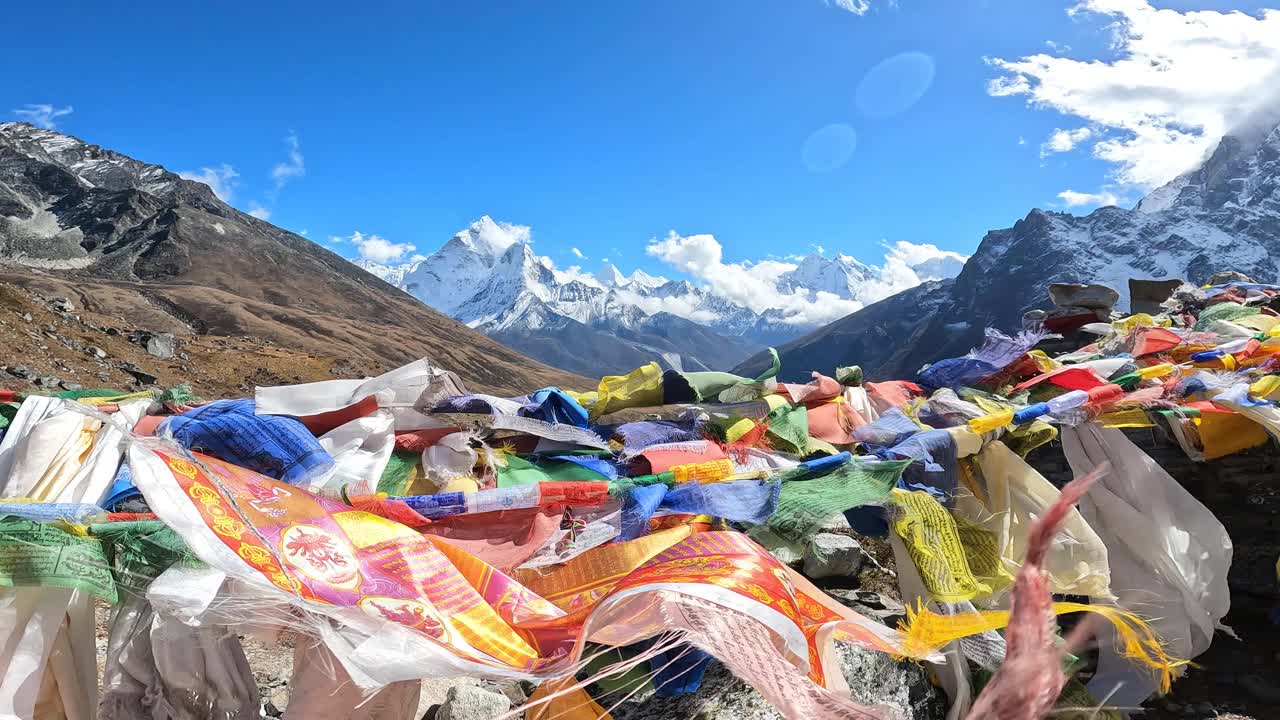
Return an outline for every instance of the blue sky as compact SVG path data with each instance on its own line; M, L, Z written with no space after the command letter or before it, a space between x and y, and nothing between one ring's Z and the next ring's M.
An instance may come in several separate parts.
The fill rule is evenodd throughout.
M262 208L273 222L319 241L360 231L427 253L481 214L531 227L536 248L563 266L611 257L619 266L673 274L646 246L669 232L715 234L727 262L803 253L816 245L878 263L884 242L926 243L969 254L987 230L1009 226L1034 207L1087 211L1103 201L1135 202L1147 187L1170 178L1241 112L1279 63L1280 13L1264 14L1258 3L1092 0L1072 13L1076 0L748 0L726 1L386 3L357 3L23 3L6 9L7 36L0 110L43 104L74 110L48 119L63 131L179 172L231 167L230 202L243 209ZM1266 48L1264 62L1245 64L1233 47L1207 61L1196 33L1232 38L1224 43ZM1150 55L1168 59L1173 79L1132 78ZM1167 104L1140 123L1129 119L1153 97ZM1166 98L1165 81L1187 90L1187 97ZM1224 81L1241 85L1232 98L1217 97Z

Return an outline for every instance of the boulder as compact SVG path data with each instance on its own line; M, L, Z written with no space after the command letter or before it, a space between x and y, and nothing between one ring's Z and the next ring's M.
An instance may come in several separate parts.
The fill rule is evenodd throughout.
M873 617L890 626L897 626L897 620L906 617L906 611L903 605L897 600L887 595L870 591L845 588L826 588L825 592L843 605L865 616Z
M843 513L835 515L828 519L819 527L818 532L825 533L846 534L851 531L851 526Z
M1177 289L1183 285L1184 281L1180 279L1150 280L1135 279L1129 279L1130 313L1140 313L1157 314L1163 311L1162 303L1169 299Z
M1235 271L1224 271L1216 273L1209 277L1205 284L1210 286L1224 284L1230 282L1237 282L1250 283L1254 282L1250 277L1242 273Z
M120 366L120 369L133 377L138 384L143 385L147 385L156 384L158 377L130 363L126 363Z
M507 712L511 706L511 701L504 695L474 686L464 685L453 687L449 689L445 702L441 704L436 715L437 720L492 720Z
M62 313L71 313L74 309L74 305L66 298L55 298L50 301L50 306L55 310Z
M169 333L158 333L149 336L145 342L145 349L147 353L158 358L167 359L174 357L176 353L176 340L173 334Z
M863 562L864 554L861 545L850 536L826 532L816 534L811 540L804 554L802 571L808 578L817 579L831 577L855 577Z
M1081 284L1055 283L1049 285L1048 290L1051 301L1058 307L1071 307L1110 311L1118 300L1120 295L1114 290L1103 285L1091 284L1086 285Z

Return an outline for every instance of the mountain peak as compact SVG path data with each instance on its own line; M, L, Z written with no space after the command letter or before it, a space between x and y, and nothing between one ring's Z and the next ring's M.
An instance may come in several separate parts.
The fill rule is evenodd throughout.
M641 270L637 269L630 276L626 278L629 285L636 288L643 288L646 290L653 290L669 282L667 278L660 276L653 276L648 274Z
M0 142L9 145L20 154L31 160L59 167L74 176L84 188L110 191L137 190L168 199L182 189L203 201L213 201L212 192L204 185L186 181L159 165L145 163L63 133L38 127L24 122L0 123Z
M796 341L780 345L783 367L825 367L832 363L857 362L871 379L911 377L925 362L962 354L982 341L986 326L1010 333L1021 329L1026 311L1051 309L1047 289L1051 283L1096 283L1113 289L1119 296L1114 311L1130 311L1129 280L1181 279L1194 284L1205 283L1216 271L1235 270L1263 283L1276 283L1280 259L1280 129L1273 127L1225 137L1198 167L1147 196L1137 208L1101 207L1085 216L1035 209L1008 228L989 231L954 281L927 282L881 303L869 305ZM909 252L899 255L924 278ZM737 370L750 375L751 363Z
M1280 140L1280 123L1245 122L1237 131L1222 138L1200 166L1155 189L1140 201L1136 209L1145 214L1180 208L1197 208L1208 210L1227 208L1280 209Z
M497 223L489 215L483 215L466 229L458 232L453 239L472 250L491 257L497 257L521 239L527 240L527 231L522 238L521 233L515 228Z
M797 290L808 290L831 293L843 299L857 299L861 286L875 275L875 270L847 255L840 255L835 258L829 258L819 254L810 254L801 259L796 268L785 273L780 278L779 287L793 292Z
M606 288L620 288L629 285L629 279L625 276L609 261L605 259L595 274L595 278Z

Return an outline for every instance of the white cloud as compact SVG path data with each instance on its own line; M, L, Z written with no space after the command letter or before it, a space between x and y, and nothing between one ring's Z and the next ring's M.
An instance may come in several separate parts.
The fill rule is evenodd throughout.
M870 0L823 0L826 4L849 12L859 16L865 15L870 9Z
M796 268L794 264L766 260L758 263L723 263L723 247L713 235L705 234L682 237L672 230L665 239L651 241L646 249L647 253L704 282L712 292L737 304L758 311L777 309L782 311L786 323L807 325L823 323L841 317L862 307L861 302L841 298L831 293L819 292L811 296L803 290L784 292L777 287L778 275Z
M1022 146L1026 145L1027 142L1024 136L1019 136L1017 140L1017 145Z
M708 291L757 312L772 309L781 311L784 323L810 326L827 323L875 302L920 284L924 280L956 276L968 257L959 253L943 250L932 244L920 244L903 241L885 245L884 264L872 268L873 279L858 287L854 297L844 297L828 291L786 290L779 287L780 276L798 268L795 263L766 260L755 262L725 263L721 244L710 234L681 236L672 231L664 238L651 240L646 252L702 282ZM649 313L662 310L703 322L709 321L692 316L697 306L687 297L658 299L630 299ZM839 260L853 260L841 254Z
M814 244L810 246L816 253L820 255L824 255L826 251L825 247L820 244Z
M258 219L266 221L270 219L271 215L271 210L262 206L255 202L250 204L250 208L246 213Z
M307 237L309 234L309 230L307 229L302 229L297 233L303 237Z
M900 240L891 245L885 244L886 254L886 260L900 260L909 266L915 267L939 260L950 261L962 264L968 260L968 256L952 251L943 250L931 243L922 243L918 244L903 240Z
M1088 127L1083 127L1072 130L1055 129L1046 142L1040 146L1040 157L1044 158L1055 153L1069 152L1079 144L1086 141L1093 136L1093 130Z
M415 251L417 247L408 243L394 243L375 234L368 235L356 230L349 238L331 236L330 241L335 243L350 242L355 248L360 258L383 264L399 261L406 255Z
M1075 59L1040 53L1015 60L996 58L987 61L1003 74L989 82L988 93L994 96L1022 96L1034 108L1049 109L1085 120L1098 131L1091 148L1094 156L1114 164L1113 175L1119 182L1147 188L1157 186L1194 167L1233 124L1266 108L1276 97L1280 76L1280 10L1262 10L1256 15L1237 12L1158 10L1145 0L1085 0L1068 11L1073 17L1098 16L1112 19L1112 59Z
M1103 190L1096 194L1079 192L1069 189L1058 193L1057 197L1068 207L1100 206L1117 205L1121 202L1117 195L1111 192Z
M544 266L551 270L557 282L562 284L576 281L594 287L604 287L592 273L585 271L578 265L573 265L563 269L557 268L551 260L544 256L539 259Z
M1052 50L1058 52L1069 52L1073 49L1070 45L1057 42L1053 40L1046 40L1045 45Z
M69 105L57 109L51 104L28 104L12 111L14 115L31 124L44 129L56 129L56 119L73 113L73 107Z
M428 256L421 254L413 254L408 260L409 263L412 264L420 263L426 260Z
M284 139L289 149L287 162L279 163L272 168L272 177L275 182L275 190L279 191L291 179L305 175L305 167L304 158L301 152L298 136L292 132Z
M508 245L518 242L525 243L532 243L532 239L531 226L499 221L496 224L506 233L508 241Z
M179 171L178 175L185 179L202 183L208 186L218 198L227 203L231 203L238 181L239 173L231 166L225 163L214 167L203 167L198 170Z
M635 305L648 315L652 315L663 312L678 316L698 323L710 323L719 319L719 315L712 311L699 307L700 299L693 295L670 296L666 297L642 296L632 290L623 289L616 291L618 299L622 302Z
M587 259L587 256L584 255L581 250L576 247L572 247L571 251L573 255L580 259Z

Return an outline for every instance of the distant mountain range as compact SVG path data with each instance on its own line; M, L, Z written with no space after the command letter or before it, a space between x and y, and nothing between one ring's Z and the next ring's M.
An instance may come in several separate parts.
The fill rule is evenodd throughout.
M1237 270L1260 282L1278 282L1280 263L1280 125L1225 137L1202 165L1148 194L1134 209L1102 207L1085 216L1035 209L1011 228L989 232L954 281L926 283L876 303L780 346L784 379L805 379L810 369L827 371L838 365L860 364L871 379L912 378L924 363L963 354L981 342L984 327L1017 331L1026 310L1048 307L1047 285L1058 282L1100 283L1120 293L1117 310L1129 310L1128 279L1178 278L1201 284L1217 271ZM766 356L758 353L736 369L749 375L766 365Z
M1052 282L1101 282L1117 290L1126 309L1129 278L1181 278L1200 283L1217 270L1236 269L1261 281L1276 282L1280 265L1280 126L1225 137L1201 166L1149 194L1133 210L1107 206L1084 216L1035 209L1009 229L989 231L969 261L953 253L897 254L875 267L846 256L815 254L752 266L769 271L770 298L733 300L712 282L667 279L604 265L594 274L558 267L535 252L527 237L484 216L424 259L401 265L354 264L308 240L228 206L203 184L70 136L20 123L0 123L0 262L0 276L49 297L65 295L79 307L128 320L140 328L264 339L314 356L339 357L371 370L427 355L491 390L514 391L547 384L586 387L584 377L627 370L650 360L687 370L731 368L748 375L762 368L764 346L780 345L784 379L805 379L809 370L859 363L871 378L911 377L927 361L963 354L981 341L983 327L1018 330L1024 311L1048 305L1046 287ZM810 307L862 308L821 327L778 297Z
M144 328L199 335L246 336L276 344L302 356L330 358L347 372L379 372L424 356L462 375L475 386L503 392L524 392L543 385L590 386L588 379L542 365L431 309L311 241L235 209L217 198L208 186L182 178L160 166L148 164L64 134L23 123L0 123L0 276L48 297L69 297L73 305Z
M759 349L797 337L817 326L791 317L782 308L750 308L693 282L656 277L638 270L626 275L607 262L595 274L559 270L548 258L537 255L531 245L485 215L426 258L395 266L357 260L356 264L437 309L547 364L583 374L623 372L653 359L668 367L690 370L723 369L737 363ZM902 267L908 278L888 281L883 268L866 265L844 254L833 257L812 254L791 262L772 280L778 292L800 299L836 298L858 304L873 302L899 286L956 275L964 264L964 256L944 252Z

